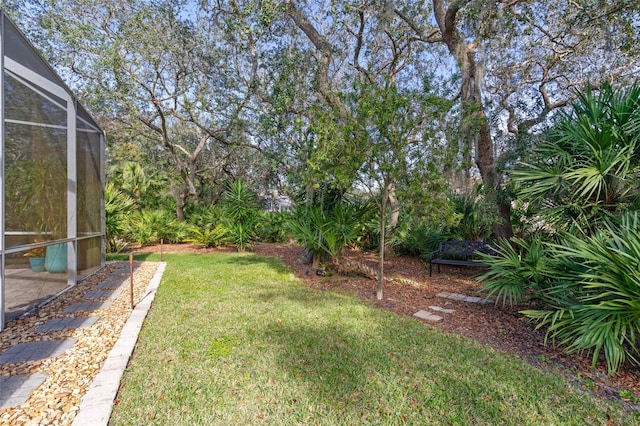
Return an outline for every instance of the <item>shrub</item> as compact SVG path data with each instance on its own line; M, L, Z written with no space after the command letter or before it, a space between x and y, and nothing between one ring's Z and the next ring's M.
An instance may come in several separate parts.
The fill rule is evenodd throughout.
M273 243L284 243L288 242L290 238L290 234L286 224L291 218L291 214L286 212L261 212L256 229L256 237L259 241Z
M546 287L546 283L549 278L544 272L549 265L541 240L534 240L530 242L515 238L510 241L502 240L497 244L495 254L478 253L483 262L489 266L488 271L479 276L478 280L483 282L484 289L487 293L487 297L496 297L496 303L506 304L508 302L512 304L523 301L528 293L531 297L542 297L542 293L536 293L536 290L541 290Z
M637 212L626 214L619 220L610 219L603 222L603 228L590 235L563 235L559 243L542 243L539 239L528 243L522 240L501 243L495 255L483 255L483 261L491 266L489 271L479 277L490 296L496 297L496 302L511 303L521 301L527 296L542 302L542 308L521 311L525 315L540 322L537 327L547 327L547 337L567 346L569 352L591 351L594 365L603 352L610 373L614 373L626 360L640 365L640 352L638 348L638 337L640 333L640 220Z
M335 262L341 257L345 247L357 243L365 232L364 222L369 213L369 206L342 203L334 205L330 211L326 211L318 207L303 207L296 210L293 217L288 223L288 228L296 240L307 248L314 255L314 267L319 261L328 259Z
M186 242L202 245L206 247L217 247L224 244L226 241L226 237L228 232L226 228L220 224L219 224L214 227L207 227L201 228L191 227L187 229L190 234L191 235L184 240Z
M458 239L469 240L489 240L492 236L494 227L499 219L493 203L488 202L480 192L478 187L468 192L462 193L449 193L449 199L454 208L454 214L458 219L454 225L449 227L448 233Z
M440 226L428 223L419 223L408 220L402 222L394 231L390 239L390 244L396 254L414 256L426 259L430 253L436 250L440 241L450 239L450 235Z
M114 183L108 183L105 187L105 223L107 252L116 252L120 251L124 248L123 239L127 223L127 216L135 205L134 200L115 187Z
M640 365L640 353L638 338L640 334L640 220L637 212L623 216L621 222L611 221L605 222L605 228L586 238L567 235L562 244L555 245L554 255L564 259L573 266L573 281L563 283L563 296L548 301L549 307L545 309L524 311L525 315L540 321L539 327L548 326L547 335L568 346L569 351L593 351L592 363L596 362L601 352L605 355L609 372L613 373L627 360Z
M212 206L200 206L197 208L190 208L188 214L186 217L187 222L194 228L204 229L205 228L213 228L221 222L224 215L222 208L217 205Z
M157 243L162 239L171 242L181 242L187 237L187 224L177 220L172 212L164 210L141 210L132 214L127 225L127 236L130 240L142 245Z

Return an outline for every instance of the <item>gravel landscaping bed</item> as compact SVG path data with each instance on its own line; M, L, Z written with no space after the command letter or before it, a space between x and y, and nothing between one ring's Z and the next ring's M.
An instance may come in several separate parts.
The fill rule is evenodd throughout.
M80 402L120 334L122 328L129 317L131 310L128 276L121 276L127 282L122 285L123 291L116 297L108 300L113 303L97 310L65 313L66 308L76 303L88 302L83 296L101 283L113 276L115 270L121 271L126 262L114 262L109 264L99 272L71 288L49 303L30 314L7 324L7 328L0 333L0 355L16 344L67 339L77 339L77 343L61 355L36 361L28 361L12 364L0 364L0 377L13 376L21 374L38 373L46 374L47 378L28 400L21 405L0 410L0 425L67 425L72 423L79 410ZM143 295L149 282L157 270L158 264L154 262L135 262L134 283L134 302L138 301ZM50 319L100 317L94 324L88 327L53 331L36 331Z

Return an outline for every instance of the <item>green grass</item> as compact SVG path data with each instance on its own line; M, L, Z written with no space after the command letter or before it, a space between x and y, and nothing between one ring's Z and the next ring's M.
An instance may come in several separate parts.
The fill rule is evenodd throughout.
M164 254L168 265L152 308L142 330L111 419L110 425L311 425L355 425L359 424L398 425L450 424L455 425L571 425L640 424L639 418L610 403L596 398L557 375L543 373L524 362L458 336L446 334L417 321L365 305L354 298L332 292L309 289L299 282L279 261L247 254L218 254L212 255Z

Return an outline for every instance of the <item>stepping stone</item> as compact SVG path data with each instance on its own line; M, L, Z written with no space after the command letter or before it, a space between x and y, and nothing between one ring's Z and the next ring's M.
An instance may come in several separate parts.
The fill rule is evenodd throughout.
M441 292L436 295L436 296L454 300L463 300L468 296L462 294L445 292Z
M429 306L429 310L430 309L437 312L445 313L449 314L455 312L455 311L456 310L452 309L443 308L439 306Z
M104 302L81 302L75 303L71 305L64 309L63 313L71 313L89 311L94 311L108 307L113 303L109 301Z
M47 376L46 374L38 372L33 374L26 374L2 377L0 377L0 388L3 392L0 392L0 410L20 405L27 401L31 394L43 383Z
M95 323L100 317L87 317L85 318L55 318L48 321L40 326L35 330L36 332L51 331L55 331L67 329L72 328L80 328L89 327Z
M55 357L62 354L77 342L76 338L28 343L21 343L11 347L6 351L0 355L0 364L13 364L28 361L35 361Z
M95 286L95 289L108 289L117 288L126 283L129 280L122 279L118 279L120 280L116 280L104 281L99 284Z
M454 300L463 301L471 303L483 303L483 304L492 302L490 300L475 296L469 296L461 294L456 293L440 292L436 296Z
M87 292L83 297L83 299L104 299L113 297L117 297L121 292L123 288L118 288L110 290L96 290Z
M424 310L421 310L417 312L412 315L416 317L425 320L435 322L442 320L441 316L436 315Z

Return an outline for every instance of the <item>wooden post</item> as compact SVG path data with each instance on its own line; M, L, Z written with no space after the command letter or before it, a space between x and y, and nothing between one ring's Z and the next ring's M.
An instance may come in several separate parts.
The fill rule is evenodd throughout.
M130 276L130 303L132 311L134 308L134 303L133 286L134 280L133 282L134 266L134 255L132 251L129 255Z
M163 261L163 241L164 241L162 237L160 247L160 261Z

